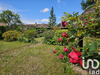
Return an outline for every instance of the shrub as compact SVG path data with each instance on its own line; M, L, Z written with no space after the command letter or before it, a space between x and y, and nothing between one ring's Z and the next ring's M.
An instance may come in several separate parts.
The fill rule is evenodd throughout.
M0 39L3 39L2 35L4 32L9 30L10 29L9 26L0 26Z
M47 30L49 31L45 31L43 35L44 35L44 42L48 44L54 44L55 42L55 40L53 39L55 32L52 30Z
M58 30L54 31L52 30L48 30L50 31L45 31L43 34L43 35L45 38L44 37L44 42L48 44L57 45L57 44L60 45L67 45L69 43L65 42L68 40L64 37L63 38L61 34L64 32L68 33L68 31L66 30ZM61 38L63 39L60 43L58 39Z
M4 40L7 41L16 41L20 35L21 33L21 32L14 30L9 30L11 31L4 32L2 36L3 38L4 36Z
M26 32L24 34L25 38L29 39L28 40L28 42L34 42L34 39L37 35L37 31L35 30L26 30Z
M28 39L26 38L22 35L18 38L18 41L23 42L28 42Z
M54 37L55 43L56 44L62 45L66 45L67 43L67 39L61 35L63 32L69 33L68 32L68 30L56 30L55 33ZM63 39L60 43L58 39L61 38Z

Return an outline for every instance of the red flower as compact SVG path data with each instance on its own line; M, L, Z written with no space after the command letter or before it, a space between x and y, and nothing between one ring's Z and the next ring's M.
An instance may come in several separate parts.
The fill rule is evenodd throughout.
M68 56L70 60L69 62L74 63L72 64L80 63L78 64L82 65L82 59L79 57L82 55L81 52L77 52L76 48L75 50L74 48L72 45L72 49L75 51L72 51L71 54L70 52Z
M86 28L83 29L86 30Z
M72 49L76 52L78 51L75 49L74 48L72 45Z
M95 35L98 35L96 34L98 33L94 32Z
M59 42L63 41L61 40L63 39L59 38Z
M59 57L61 59L63 59L63 55L60 54Z
M91 19L91 17L88 18Z
M65 27L67 25L66 21L62 21L62 26Z
M69 35L68 33L66 36L66 39Z
M65 31L62 35L62 36L67 38L69 35L68 33L67 36Z
M86 21L84 18L84 23Z
M69 62L74 63L72 64L80 63L78 64L82 65L82 61L80 57L79 59L79 56L77 52L73 51L71 53L70 52L68 56L70 60Z
M94 23L94 21L91 22Z
M81 52L77 52L78 56L81 56L82 55Z
M62 36L65 37L66 36L66 32L62 33Z
M56 50L54 50L53 53L56 53Z
M88 23L85 23L86 26Z
M69 51L68 50L65 46L63 51L65 52Z

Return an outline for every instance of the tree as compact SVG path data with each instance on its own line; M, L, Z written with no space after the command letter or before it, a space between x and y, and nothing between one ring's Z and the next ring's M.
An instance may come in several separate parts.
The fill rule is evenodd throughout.
M49 18L49 27L51 27L52 28L55 24L56 26L56 17L55 16L53 6L52 9L50 13L51 16Z
M86 0L86 2L83 0L81 2L82 9L84 10L89 6L96 3L95 0Z
M13 12L9 10L7 10L3 11L0 15L0 19L3 20L1 21L8 24L8 26L20 24L22 24L22 22L20 20L20 16L17 14L16 14Z

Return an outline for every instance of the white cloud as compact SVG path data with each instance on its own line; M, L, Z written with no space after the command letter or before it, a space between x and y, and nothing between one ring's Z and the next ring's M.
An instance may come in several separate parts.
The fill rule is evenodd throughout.
M22 18L21 21L26 24L32 24L39 23L39 19L34 20L25 18Z
M61 0L57 0L58 2L59 4Z
M42 19L41 22L49 22L49 19Z
M7 9L17 13L18 12L25 12L29 10L21 10L17 9L10 5L2 2L0 2L0 12L3 10L7 10Z
M29 24L42 23L48 23L49 21L49 19L40 19L42 20L37 19L35 20L24 18L20 20L25 24Z
M0 12L2 9L2 7L0 7Z
M50 9L46 8L40 11L41 12L48 12L49 10Z

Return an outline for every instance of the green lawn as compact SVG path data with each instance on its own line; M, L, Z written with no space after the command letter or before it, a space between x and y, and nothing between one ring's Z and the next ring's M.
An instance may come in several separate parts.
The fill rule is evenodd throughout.
M10 50L11 50L22 47L22 46L29 45L29 43L25 43L16 41L12 42L6 42L2 40L0 40L0 53Z
M43 38L37 38L38 43L36 44L31 44L31 45L27 43L15 42L8 42L0 41L0 45L3 45L1 46L0 47L0 49L2 53L0 55L0 75L77 75L79 74L75 74L75 73L72 69L69 64L65 64L61 62L60 63L59 57L54 54L53 55L53 50L54 50L56 46L52 45L42 44L41 41ZM64 73L64 69L65 65L70 66L68 67L70 68L66 69L66 73Z

